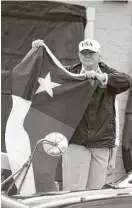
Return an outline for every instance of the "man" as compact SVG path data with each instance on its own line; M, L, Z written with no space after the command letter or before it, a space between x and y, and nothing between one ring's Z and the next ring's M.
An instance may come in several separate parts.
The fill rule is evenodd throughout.
M99 79L100 83L93 95L92 99L87 108L84 115L75 131L73 136L70 141L69 147L63 156L63 190L67 190L94 189L99 189L103 187L105 181L109 159L110 159L110 164L113 165L112 158L114 158L116 151L115 143L116 139L115 132L115 95L125 91L129 88L130 84L130 79L128 75L119 72L109 67L101 61L100 44L95 40L88 39L79 43L79 55L80 63L70 67L66 67L70 72L75 73L80 73L85 75L89 79L93 79L95 82ZM43 40L37 40L32 43L32 47L38 47L43 44Z

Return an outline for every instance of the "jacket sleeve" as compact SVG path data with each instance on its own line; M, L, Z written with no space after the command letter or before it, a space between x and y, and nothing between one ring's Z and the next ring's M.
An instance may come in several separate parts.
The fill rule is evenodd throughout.
M117 94L121 93L127 90L128 88L129 90L130 84L130 78L127 74L119 72L117 70L110 68L109 67L108 80L107 85L110 86L111 90Z
M107 86L108 90L109 90L113 93L118 94L123 92L129 89L130 85L130 79L129 75L128 75L124 73L122 73L106 65L105 63L101 62L99 64L100 69L101 67L102 72L107 74Z

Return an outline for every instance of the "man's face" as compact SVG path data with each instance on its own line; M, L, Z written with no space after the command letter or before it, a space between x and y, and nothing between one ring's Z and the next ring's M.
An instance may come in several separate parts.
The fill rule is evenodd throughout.
M100 53L99 52L95 52L85 49L87 50L84 50L80 52L79 53L79 57L81 62L83 66L87 68L87 67L91 67L89 68L96 66L100 61Z

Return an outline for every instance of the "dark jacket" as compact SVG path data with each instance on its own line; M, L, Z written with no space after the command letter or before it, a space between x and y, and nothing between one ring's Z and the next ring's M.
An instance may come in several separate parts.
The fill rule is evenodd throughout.
M70 141L70 143L78 144L90 147L111 147L115 146L115 97L116 95L125 91L130 87L130 77L127 75L123 73L117 71L109 67L102 62L101 63L100 61L99 66L102 72L104 72L108 74L108 82L106 88L101 88L98 86L93 95L92 99L87 108L78 126L75 131L73 136ZM76 73L80 73L82 66L80 63L73 66L67 67L67 69L71 72Z

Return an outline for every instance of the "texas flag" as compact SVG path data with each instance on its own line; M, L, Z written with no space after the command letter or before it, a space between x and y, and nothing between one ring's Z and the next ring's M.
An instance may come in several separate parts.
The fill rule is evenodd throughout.
M22 60L20 64L15 67L12 72L12 96L13 106L7 122L5 137L6 147L12 172L14 173L19 170L22 166L29 158L37 142L49 134L54 132L63 134L69 141L80 121L88 105L95 90L98 85L97 81L89 80L83 75L79 74L74 74L67 71L44 43L43 46L35 49L31 49L24 59ZM33 194L37 192L49 191L54 190L54 185L57 164L60 159L60 156L53 157L44 152L43 145L40 144L37 149L34 156L30 167L23 183L20 194ZM23 176L22 174L16 182L17 189L18 187L19 189Z

